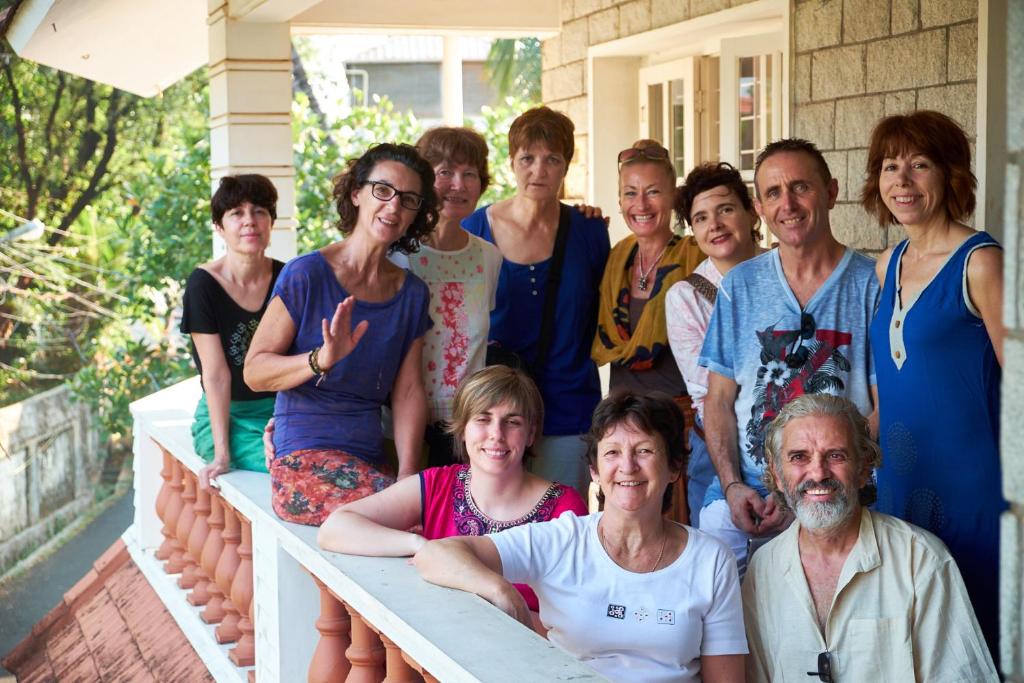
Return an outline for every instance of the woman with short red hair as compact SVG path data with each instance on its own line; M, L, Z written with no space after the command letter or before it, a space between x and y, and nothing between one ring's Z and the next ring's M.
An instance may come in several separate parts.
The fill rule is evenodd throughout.
M884 451L883 466L877 471L878 509L932 531L945 542L957 562L994 659L997 654L998 624L999 516L1004 509L999 452L999 397L1004 330L1001 321L1003 279L1002 248L990 235L964 224L974 211L976 181L970 169L970 148L964 132L948 117L932 110L884 118L872 133L861 202L883 225L902 225L908 238L881 255L876 270L883 287L871 334L880 403L880 443Z
M600 399L600 385L596 366L589 355L597 321L597 293L611 244L606 226L601 218L587 218L583 213L560 202L561 189L574 151L574 125L566 115L543 106L526 111L513 122L509 132L509 149L517 186L515 196L477 210L462 223L468 232L495 244L503 257L498 283L496 305L491 315L489 363L521 364L537 382L548 409L532 470L543 478L572 486L586 497L590 480L583 457L584 446L580 436L589 430L591 414Z

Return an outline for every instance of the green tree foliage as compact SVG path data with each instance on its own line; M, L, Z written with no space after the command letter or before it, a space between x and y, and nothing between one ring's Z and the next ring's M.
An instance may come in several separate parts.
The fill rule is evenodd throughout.
M298 251L302 253L321 247L340 238L336 226L337 216L332 195L332 180L344 167L347 161L357 157L373 144L387 141L413 144L424 131L422 124L409 112L396 111L392 102L385 97L375 96L372 106L354 106L350 115L332 125L312 107L306 94L298 92L293 100L293 135L295 156L298 229ZM476 128L488 143L491 184L480 200L483 205L511 196L515 188L509 157L507 131L515 118L533 104L510 96L498 107L483 107L479 120L466 119L465 125Z
M177 331L181 294L189 271L211 257L211 229L209 215L210 175L206 74L198 73L153 99L146 100L6 56L10 76L0 72L0 152L15 163L0 164L0 207L27 218L39 215L51 228L44 243L0 243L0 284L5 286L11 332L6 340L7 358L0 358L0 389L7 403L44 384L70 378L79 397L95 406L105 435L126 437L130 428L129 403L194 373L185 340ZM414 142L425 128L410 112L399 112L386 97L356 108L344 119L332 122L311 106L307 92L295 92L293 118L299 253L305 252L339 239L332 196L332 178L370 145L385 141ZM513 119L535 102L508 96L500 106L482 109L481 116L466 123L481 131L489 145L492 183L481 203L508 197L514 189L507 148L507 130ZM0 223L0 233L14 226ZM112 138L113 151L104 156Z
M132 239L147 210L142 203L157 199L162 170L153 164L153 149L175 149L183 145L182 132L197 124L205 137L205 82L190 79L154 98L143 98L17 58L6 45L0 46L0 159L0 209L25 219L39 219L47 226L42 240L31 242L0 241L0 384L5 402L64 377L92 361L91 348L141 287ZM16 224L6 215L0 223L0 236ZM166 173L172 182L180 182L178 168ZM166 253L187 258L185 251L168 247ZM203 180L203 194L208 193L208 180Z
M501 98L512 97L532 103L538 103L541 98L541 51L539 38L518 38L516 39L497 39L491 45L485 67L485 75L489 82L497 91Z

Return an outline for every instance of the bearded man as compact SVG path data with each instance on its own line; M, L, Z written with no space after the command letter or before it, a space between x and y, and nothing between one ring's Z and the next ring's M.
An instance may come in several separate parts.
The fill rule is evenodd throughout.
M742 590L748 641L747 680L752 682L817 680L837 683L901 681L974 683L999 680L955 562L943 544L934 535L898 519L866 509L874 497L871 471L880 465L881 452L869 435L867 422L853 402L826 394L808 394L790 401L767 428L765 483L779 505L795 514L796 522L753 555Z

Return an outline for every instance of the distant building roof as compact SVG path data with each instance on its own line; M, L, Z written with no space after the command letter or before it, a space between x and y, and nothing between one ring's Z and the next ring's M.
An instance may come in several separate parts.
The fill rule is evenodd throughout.
M167 682L186 681L212 681L210 674L149 583L132 560L123 542L119 539L95 562L93 567L33 629L31 633L2 660L3 666L14 673L19 681L110 680Z
M443 38L438 36L402 35L398 36L347 36L343 50L345 54L344 61L351 64L370 63L441 62L443 57ZM462 61L486 61L492 40L488 38L458 38Z

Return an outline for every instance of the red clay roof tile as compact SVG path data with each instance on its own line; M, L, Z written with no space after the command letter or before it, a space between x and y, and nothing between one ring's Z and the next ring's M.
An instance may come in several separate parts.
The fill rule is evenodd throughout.
M51 681L115 681L146 682L213 681L211 676L145 577L131 559L123 542L118 541L97 560L93 568L65 595L64 600L33 627L32 633L3 659L3 664L23 683L43 683Z

